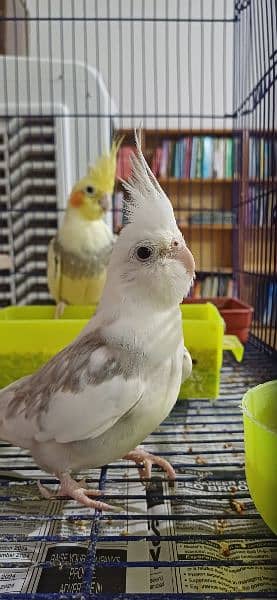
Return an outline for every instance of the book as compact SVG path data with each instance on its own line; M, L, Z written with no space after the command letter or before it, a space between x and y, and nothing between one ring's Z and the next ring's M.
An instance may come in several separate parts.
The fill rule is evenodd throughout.
M172 176L176 178L179 178L179 162L180 146L180 142L178 139L173 145L173 155Z
M192 179L196 177L196 166L198 150L198 146L199 138L196 136L195 135L192 139L191 161L190 166L190 178Z
M277 283L273 281L262 284L266 286L266 294L263 313L262 318L263 325L269 326L276 323L277 311L276 309L277 305Z
M203 146L203 138L199 137L198 139L198 143L196 159L196 163L195 178L201 178L202 176L202 166Z
M265 160L264 162L265 155L265 151L264 153L265 147L265 143L263 139L261 137L260 142L260 155L259 159L260 163L259 168L259 175L261 179L264 177L265 169Z
M212 277L210 276L206 276L203 282L202 289L202 297L210 297L212 292Z
M169 141L168 159L167 172L167 176L174 176L174 169L175 149L175 144L171 141Z
M118 151L117 158L116 178L124 179L124 180L128 179L131 175L131 169L132 171L130 156L132 152L136 149L132 146L125 145L127 146L121 146Z
M233 279L231 278L227 278L226 295L228 297L233 297Z
M211 297L216 297L218 294L218 277L214 275L212 278L211 285Z
M192 137L189 137L184 139L185 147L184 165L183 172L183 176L188 179L190 176L191 157L192 151Z
M212 178L213 176L213 138L210 136L205 136L203 139L203 146L202 169L202 177L205 178Z
M225 149L224 138L215 138L214 141L213 165L213 177L216 179L223 179L224 177L224 169Z
M153 173L156 177L159 177L161 168L162 158L163 154L163 150L162 147L157 147L154 151L152 159L151 169Z
M227 178L231 178L233 173L233 140L230 138L226 138L225 141L225 177Z
M169 154L169 140L163 140L162 145L162 152L160 166L160 177L166 177L167 175L168 164Z
M179 147L178 166L178 176L179 178L183 178L184 176L184 165L186 149L186 140L185 138L181 138L179 141Z

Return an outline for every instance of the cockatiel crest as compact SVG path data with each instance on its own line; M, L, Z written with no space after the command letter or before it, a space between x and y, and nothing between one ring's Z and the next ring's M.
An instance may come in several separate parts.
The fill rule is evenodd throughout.
M124 136L123 136L114 140L111 147L110 152L99 157L94 166L89 169L88 176L93 186L100 191L111 194L113 193L115 179L116 167L116 159L118 150L123 140Z
M159 184L145 159L141 149L141 144L135 131L135 136L137 152L131 155L132 171L132 176L128 180L122 182L124 187L129 194L129 199L125 206L126 214L129 223L136 222L136 228L149 228L149 223L151 223L151 229L162 229L176 231L177 227L172 205L164 191Z

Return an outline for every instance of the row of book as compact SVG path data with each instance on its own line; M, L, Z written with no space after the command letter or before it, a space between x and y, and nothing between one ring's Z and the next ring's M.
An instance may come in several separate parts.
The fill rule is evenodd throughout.
M190 214L188 218L188 223L192 225L208 225L212 224L221 225L232 225L234 220L232 211L226 211L213 210L209 211L194 212ZM113 220L114 230L116 231L122 226L123 220L123 208L124 196L123 191L119 191L114 194L113 213ZM178 211L176 211L176 219L178 216Z
M188 221L189 224L202 225L208 225L212 224L221 225L232 225L234 220L234 216L232 211L227 211L213 210L209 211L205 210L200 212L194 212L189 216Z
M266 289L261 291L266 292L264 304L263 308L262 321L263 325L268 326L272 325L275 326L277 319L277 281L269 281L264 284Z
M190 136L188 137L181 137L176 140L164 139L159 146L157 146L153 152L150 167L157 178L166 178L171 177L179 179L230 179L240 168L234 168L237 161L238 152L233 153L233 139L229 137L201 136ZM130 154L134 151L134 147L130 145L124 145L118 150L116 177L123 179L128 179L131 174L131 169ZM238 140L234 139L235 147Z
M164 139L161 144L154 151L152 158L151 168L156 177L166 178L171 177L179 179L220 179L231 178L233 175L233 138L209 136L191 136L189 137L182 137L176 140Z
M277 221L277 208L276 195L273 191L266 192L266 190L257 191L256 187L250 187L248 191L248 201L244 205L244 221L245 225L250 225L261 226L265 225L269 227Z
M119 148L117 156L116 177L117 179L121 179L126 180L131 176L131 165L130 156L134 150L134 146L128 145L124 145Z
M261 137L253 137L255 136L249 138L249 179L267 179L277 176L277 139L265 139Z
M223 274L217 275L210 274L201 279L197 278L194 283L191 293L191 298L204 298L224 296L232 297L233 293L233 279L229 276Z

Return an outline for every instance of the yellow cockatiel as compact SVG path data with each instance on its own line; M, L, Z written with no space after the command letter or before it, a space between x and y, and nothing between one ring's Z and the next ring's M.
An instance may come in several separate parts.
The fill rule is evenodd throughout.
M106 280L106 269L115 239L113 234L103 219L104 214L109 207L109 195L113 192L116 172L116 155L122 139L113 142L109 155L108 154L101 156L93 167L89 170L88 175L79 181L72 190L63 222L56 235L50 242L48 250L48 268L47 273L49 290L57 304L56 317L61 316L65 304L89 305L98 303Z

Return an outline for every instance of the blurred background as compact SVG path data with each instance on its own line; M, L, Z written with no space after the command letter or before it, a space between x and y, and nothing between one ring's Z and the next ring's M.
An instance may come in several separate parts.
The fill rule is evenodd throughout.
M108 151L115 135L119 132L125 136L117 157L117 176L126 179L130 173L129 157L134 145L133 128L141 125L143 150L152 169L172 201L178 224L196 259L197 273L192 298L238 298L254 309L251 333L252 341L269 352L276 351L276 317L277 295L276 270L276 169L277 153L276 130L276 5L274 0L193 0L102 0L72 0L52 2L48 0L0 0L0 305L51 304L46 277L47 247L63 217L71 188L103 152ZM106 220L111 229L118 234L122 225L123 192L121 183L117 181Z

